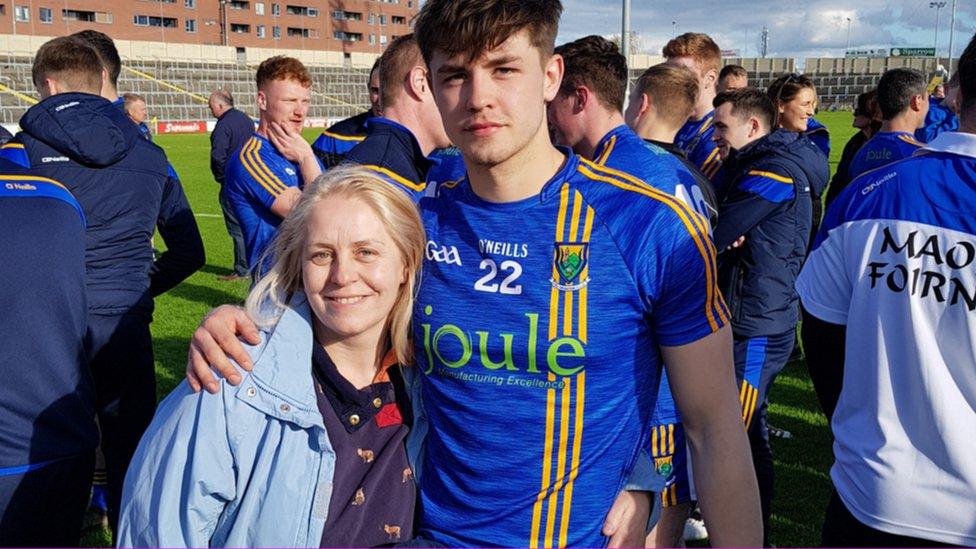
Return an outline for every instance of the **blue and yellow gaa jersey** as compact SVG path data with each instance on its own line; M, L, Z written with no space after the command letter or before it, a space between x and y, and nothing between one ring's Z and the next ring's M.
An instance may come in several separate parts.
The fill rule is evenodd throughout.
M686 155L689 160L707 177L714 182L719 175L722 162L719 156L719 150L712 138L714 131L714 110L699 120L688 120L676 134L674 142Z
M849 167L849 173L852 180L865 173L910 156L925 145L916 140L913 134L906 132L879 132L866 142L856 154Z
M513 203L489 203L475 196L466 178L419 202L428 237L424 274L415 308L416 367L423 369L423 397L430 427L420 482L421 501L420 534L451 546L604 546L608 541L600 533L605 516L647 442L660 374L658 347L685 345L713 333L728 322L728 312L716 286L715 254L704 220L680 201L630 175L591 163L567 152L567 160L537 196Z

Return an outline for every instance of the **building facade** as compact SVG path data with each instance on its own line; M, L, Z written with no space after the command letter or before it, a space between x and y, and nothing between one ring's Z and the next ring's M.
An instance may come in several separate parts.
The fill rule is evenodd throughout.
M87 29L95 29L122 40L233 46L239 49L254 48L380 53L391 40L411 31L412 19L420 9L418 0L118 0L0 0L0 34L44 36L60 36Z

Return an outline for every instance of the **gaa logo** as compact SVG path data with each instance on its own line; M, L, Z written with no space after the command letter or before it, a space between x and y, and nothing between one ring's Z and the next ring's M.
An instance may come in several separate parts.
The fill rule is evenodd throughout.
M673 456L669 456L661 458L655 458L655 470L658 475L664 477L669 477L673 470L673 464L672 462Z
M432 261L462 266L462 264L459 253L456 247L452 246L438 246L433 240L428 240L426 246L426 258Z

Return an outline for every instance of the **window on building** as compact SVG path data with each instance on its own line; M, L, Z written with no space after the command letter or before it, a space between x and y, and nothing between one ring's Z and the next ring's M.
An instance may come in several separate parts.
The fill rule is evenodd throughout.
M273 39L280 39L281 35L280 27L278 26L273 26L272 29Z
M184 0L184 4L185 8L194 9L195 9L196 5L196 0Z
M387 19L386 15L381 14L380 16L379 14L379 24L382 25L386 25L387 23Z
M105 22L107 21L98 21L96 12L90 11L76 10L64 9L62 12L62 19L66 21L100 22ZM104 15L112 15L102 12L98 12ZM110 19L107 22L111 23Z
M147 16L143 15L133 15L133 23L138 26L145 26L156 27L173 28L177 28L177 19L170 17Z
M287 27L287 36L291 37L312 38L319 38L319 34L318 30L314 29L303 28L297 27Z
M196 28L196 20L194 19L187 19L185 22L185 31L188 33L195 33L197 29Z
M30 10L29 6L24 6L14 5L14 17L16 22L30 22Z
M347 20L352 21L362 21L362 13L358 12L348 11L336 10L332 12L332 18L338 21L343 21Z
M265 38L265 26L263 25L257 25L256 29L256 33L257 37L261 39Z
M53 20L53 12L51 8L47 8L41 7L39 10L38 18L40 22L45 23L51 23Z
M245 0L231 0L227 2L227 6L231 9L240 10L248 10L250 6L249 1Z
M4 4L0 4L0 16L2 16L6 15L6 5Z
M380 35L380 45L383 46L387 44L388 40L386 35Z
M265 14L264 3L260 2L256 2L254 5L255 14L258 15L263 15Z
M376 42L376 35L374 34L369 34L368 38L368 42L370 45L374 45Z
M363 34L361 33L350 32L340 31L334 31L332 36L336 39L348 42L359 42L363 40Z
M408 0L407 5L408 8L413 8L413 0Z
M407 21L405 16L392 16L391 19L392 24L398 24L405 25Z
M94 19L96 23L112 24L114 19L112 13L108 12L94 12Z
M375 16L373 13L369 13L368 16L368 23L369 25L373 25L375 21Z
M280 5L276 3L272 3L271 6L271 10L272 16L280 16Z
M229 26L232 33L248 34L250 33L250 25L241 23L233 23Z

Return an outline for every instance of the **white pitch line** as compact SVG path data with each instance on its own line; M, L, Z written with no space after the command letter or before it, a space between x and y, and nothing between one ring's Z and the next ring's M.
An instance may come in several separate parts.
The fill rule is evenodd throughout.
M223 217L223 216L219 214L201 213L195 213L194 215L197 217L219 218Z

